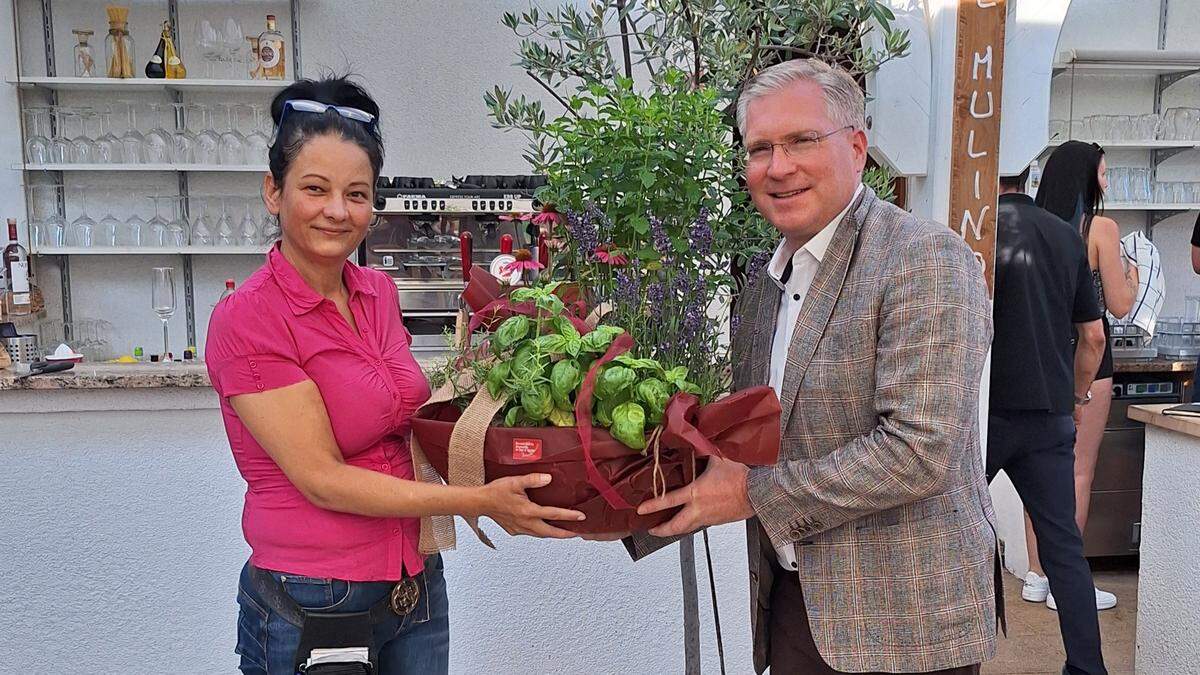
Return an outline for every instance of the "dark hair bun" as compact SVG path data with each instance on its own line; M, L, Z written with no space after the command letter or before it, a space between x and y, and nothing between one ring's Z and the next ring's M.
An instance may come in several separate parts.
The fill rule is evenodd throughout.
M333 105L353 107L374 115L378 122L380 115L380 110L378 105L365 89L347 76L332 76L316 80L308 79L298 80L276 95L271 105L271 113L274 124L279 124L285 102L289 100L310 100Z

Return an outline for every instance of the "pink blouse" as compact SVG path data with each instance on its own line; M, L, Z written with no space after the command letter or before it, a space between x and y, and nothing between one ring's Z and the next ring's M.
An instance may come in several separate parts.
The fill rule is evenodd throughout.
M325 510L312 504L291 482L239 419L228 398L270 390L306 380L315 381L326 407L336 441L347 464L411 480L414 474L408 439L411 415L430 397L429 385L409 349L410 337L402 323L395 286L387 275L346 262L342 273L358 332L354 331L331 302L312 290L276 246L268 254L267 262L212 312L207 341L207 366L213 386L221 398L222 416L236 464L247 484L242 521L244 535L252 550L251 562L257 567L301 575L357 581L399 580L404 570L411 576L423 570L423 558L418 554L419 518L380 518Z

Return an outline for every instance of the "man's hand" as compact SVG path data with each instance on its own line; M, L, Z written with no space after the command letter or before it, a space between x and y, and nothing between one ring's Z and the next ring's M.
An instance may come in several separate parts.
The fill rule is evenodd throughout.
M708 526L748 519L755 514L748 497L747 484L748 469L744 464L710 456L706 470L692 483L658 498L646 501L638 507L638 515L644 515L683 505L682 509L670 520L650 530L650 534L659 537L669 537L693 532Z

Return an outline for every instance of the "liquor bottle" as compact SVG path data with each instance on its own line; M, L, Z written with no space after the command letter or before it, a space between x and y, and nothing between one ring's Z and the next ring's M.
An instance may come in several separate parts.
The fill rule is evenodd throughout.
M29 278L29 258L27 250L18 242L16 220L10 217L7 222L9 243L4 250L3 256L5 275L9 281L9 286L3 297L4 313L9 317L29 315L33 313L31 288Z
M165 63L166 55L166 43L169 39L168 24L164 22L163 30L158 44L154 53L151 57L145 68L145 73L148 78L155 79L162 79L166 77L166 67Z
M1042 172L1038 161L1034 159L1029 168L1029 174L1027 182L1026 191L1028 196L1036 198L1037 191L1040 185Z
M259 58L263 79L283 80L285 76L284 37L277 29L275 15L270 14L266 16L267 30L259 35Z
M164 28L162 38L165 44L166 75L166 79L185 79L187 71L179 56L170 33L170 24L164 21Z
M218 299L217 304L234 293L235 287L235 279L225 279L225 287Z
M260 50L259 45L259 38L256 36L246 36L249 46L250 52L249 75L251 79L256 80L263 79Z
M93 35L95 31L89 30L81 30L77 29L72 31L77 38L78 42L74 49L74 72L76 77L85 77L90 78L96 76L94 55L88 41L89 37Z

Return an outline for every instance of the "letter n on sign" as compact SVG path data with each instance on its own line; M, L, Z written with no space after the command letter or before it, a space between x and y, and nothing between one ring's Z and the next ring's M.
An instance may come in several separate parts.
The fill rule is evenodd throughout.
M1006 0L958 0L958 12L952 140L950 210L950 226L964 238L974 251L982 266L990 291L994 278L1000 132Z

